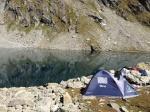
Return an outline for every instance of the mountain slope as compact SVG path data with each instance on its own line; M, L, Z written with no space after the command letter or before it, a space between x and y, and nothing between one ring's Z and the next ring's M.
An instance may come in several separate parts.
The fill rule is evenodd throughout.
M150 22L150 13L149 0L145 0L145 2L138 0L23 0L3 0L0 6L2 17L1 15L0 22L0 43L4 43L4 39L6 44L0 47L12 47L12 45L7 44L7 41L11 42L16 43L16 46L13 43L13 47L33 47L48 48L53 49L76 50L89 50L110 51L108 50L117 51L150 51L150 30L149 26Z

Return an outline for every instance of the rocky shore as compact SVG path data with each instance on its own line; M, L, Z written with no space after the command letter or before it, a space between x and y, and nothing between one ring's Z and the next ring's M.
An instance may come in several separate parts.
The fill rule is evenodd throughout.
M104 98L100 97L99 98L93 97L89 97L83 96L82 91L87 85L89 82L92 76L88 76L88 77L83 76L79 78L71 79L67 81L63 81L59 84L55 83L51 83L36 87L23 87L15 88L17 87L9 88L0 88L0 112L111 112L116 112L114 111L121 112L149 112L150 110L150 86L149 88L150 80L150 74L147 75L149 76L143 76L139 77L139 78L140 82L136 84L137 91L139 92L139 97L129 99L125 100L119 99ZM139 63L138 66L148 71L150 67L150 64L146 63ZM129 79L133 82L137 80L137 77L134 76L136 75L130 74L133 77ZM145 81L149 81L146 86L144 85L139 84L141 83L145 85ZM144 77L148 79L146 80L140 80Z

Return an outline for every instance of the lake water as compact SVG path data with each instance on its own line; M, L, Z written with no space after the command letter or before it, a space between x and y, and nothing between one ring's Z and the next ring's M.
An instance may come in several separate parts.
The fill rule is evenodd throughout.
M55 50L35 49L0 49L0 87L22 87L39 86L47 83L54 82L59 82L63 80L67 80L71 78L75 78L83 76L87 76L93 74L99 69L113 69L117 70L125 66L133 66L140 62L150 62L150 54L148 53L120 53L104 52L91 54L90 52L72 51L61 51Z

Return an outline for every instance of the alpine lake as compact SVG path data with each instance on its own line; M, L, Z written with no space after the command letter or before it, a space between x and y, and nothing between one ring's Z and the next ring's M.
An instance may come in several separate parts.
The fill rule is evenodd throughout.
M78 77L91 75L93 74L100 69L104 69L109 70L111 69L118 70L126 66L133 66L140 62L150 62L150 53L128 53L108 52L92 53L88 51L62 51L58 50L38 49L11 49L1 48L0 51L0 86L1 88L8 87L6 88L15 87L24 87L39 86L43 85L47 83L58 83L62 81L63 80L65 81L72 78L76 78Z

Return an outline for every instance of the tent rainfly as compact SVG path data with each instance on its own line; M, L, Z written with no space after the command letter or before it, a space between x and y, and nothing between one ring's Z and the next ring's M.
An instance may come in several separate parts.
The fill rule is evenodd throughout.
M119 80L116 78L110 73L104 70L99 71L95 76L94 75L90 82L86 89L85 93L83 94L86 96L105 96L112 97L127 98L134 97L138 96L137 92L134 89L127 81L123 76L122 77L121 75Z

